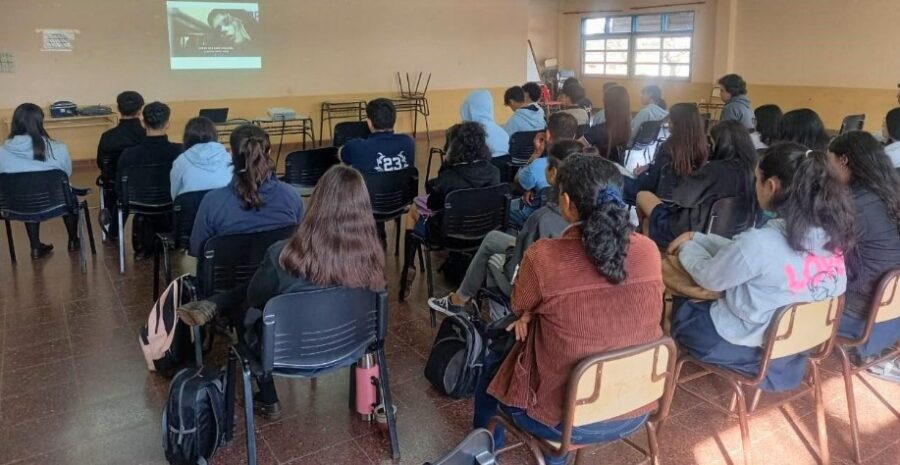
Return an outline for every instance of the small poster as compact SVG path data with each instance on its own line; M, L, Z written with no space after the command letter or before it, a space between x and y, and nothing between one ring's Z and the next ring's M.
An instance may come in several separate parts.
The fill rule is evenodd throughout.
M75 36L78 31L70 29L44 29L39 31L42 35L42 51L59 52L72 52L74 47Z

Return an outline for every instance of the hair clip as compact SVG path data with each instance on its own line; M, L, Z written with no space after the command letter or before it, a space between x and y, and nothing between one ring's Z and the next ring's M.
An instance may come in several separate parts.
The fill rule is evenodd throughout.
M607 203L613 203L620 208L624 208L625 204L620 191L617 187L609 186L604 189L599 191L596 200L596 206L599 207Z

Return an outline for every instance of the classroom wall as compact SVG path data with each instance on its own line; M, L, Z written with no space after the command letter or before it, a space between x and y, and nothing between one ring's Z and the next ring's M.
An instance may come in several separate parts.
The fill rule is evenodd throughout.
M539 69L543 69L543 64L546 59L557 57L558 43L558 29L560 0L528 0L528 38L531 42L537 61Z
M266 33L263 39L263 66L262 70L176 71L169 70L168 35L164 0L0 0L0 50L15 53L16 73L0 75L0 117L6 117L14 106L26 100L44 105L57 100L71 100L81 104L111 103L121 89L141 90L146 99L169 101L175 112L172 127L177 134L186 119L205 106L232 106L231 116L250 118L264 114L269 106L292 106L299 113L312 114L318 127L318 106L321 101L398 94L396 72L432 72L430 91L432 129L443 129L458 120L458 107L467 92L477 88L501 89L524 80L529 0L326 0L260 0L260 16ZM73 53L41 52L39 28L79 29ZM71 140L77 158L93 157L97 135L82 129L77 134L63 134L58 137ZM401 128L412 124L402 118ZM497 114L504 117L502 105Z

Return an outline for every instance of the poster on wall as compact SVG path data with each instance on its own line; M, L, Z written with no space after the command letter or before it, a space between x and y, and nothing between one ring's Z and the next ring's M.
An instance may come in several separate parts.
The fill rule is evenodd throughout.
M167 13L169 30L170 66L172 70L199 69L261 69L259 5L255 2L173 1L167 1Z
M37 31L42 34L42 46L41 51L52 52L70 52L74 50L75 35L79 32L73 29L42 29Z

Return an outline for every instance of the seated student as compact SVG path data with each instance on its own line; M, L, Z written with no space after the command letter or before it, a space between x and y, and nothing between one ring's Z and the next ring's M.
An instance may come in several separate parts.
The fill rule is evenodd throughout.
M756 130L750 134L753 139L754 147L758 150L766 149L771 144L778 138L778 126L783 115L781 109L777 105L771 104L767 104L759 107L754 110L754 115L756 123Z
M124 150L118 160L116 180L122 177L130 167L162 164L168 165L170 171L173 162L182 152L182 144L170 142L167 135L171 112L169 106L160 102L152 102L144 107L142 113L143 126L146 130L146 136L141 144ZM147 258L154 252L155 233L166 231L169 227L168 217L158 215L148 216L136 215L132 230L132 243L136 258ZM117 195L121 197L121 192Z
M572 104L584 108L589 114L593 107L593 104L591 100L587 98L586 93L582 84L576 77L570 77L565 80L563 86L563 94L565 94L567 89L572 88L581 88L580 92L576 91L577 93L576 97L572 100ZM561 94L560 98L562 98Z
M662 121L668 116L667 105L666 101L662 97L661 87L654 85L643 87L641 94L641 102L643 107L633 118L631 124L631 135L628 143L632 142L637 135L642 124L648 121Z
M541 109L541 112L543 116L543 109L540 105L541 100L543 95L543 90L540 84L536 82L528 82L522 85L525 96L525 105L534 105Z
M39 106L29 103L23 103L14 110L10 124L10 135L0 148L0 173L17 173L60 170L71 176L72 172L72 163L66 145L50 138L44 127L44 112ZM31 258L36 259L44 257L53 250L53 245L40 243L40 222L26 222L25 226L31 248ZM80 244L77 238L77 228L78 218L74 215L64 215L63 219L68 235L68 251L79 250Z
M139 145L145 137L145 128L141 125L140 112L145 103L143 97L136 91L124 91L117 96L117 105L120 116L117 126L106 131L101 135L97 151L97 165L101 172L102 182L107 186L113 186L117 179L105 179L106 174L114 176L117 172L117 165L120 155L125 149ZM101 193L104 197L104 203L108 209L114 208L117 202L117 189L103 189ZM107 235L115 240L118 234L117 215L110 214ZM105 174L102 170L105 164L109 164L109 172Z
M875 290L879 282L887 272L900 268L900 187L900 176L893 169L880 144L868 132L852 131L839 136L830 143L828 158L842 184L849 186L855 207L855 241L845 254L848 277L847 291L840 331L842 336L853 338L859 337L863 331ZM900 340L900 320L893 320L875 325L867 344L856 348L857 354L863 359L876 356ZM884 364L874 370L881 369L880 375L900 382L900 367L896 364Z
M605 114L605 110L602 108L597 110L591 118L590 122L590 126L595 126L605 122L606 118ZM602 87L604 95L610 88L620 85L615 82L605 82Z
M673 191L683 178L689 175L706 163L709 155L709 143L704 129L705 124L700 115L697 105L690 103L679 103L672 106L669 116L670 136L660 146L652 163L646 167L635 169L636 178L625 178L624 197L627 203L635 205L638 192L645 191L650 192L663 199L671 199Z
M494 115L494 105L492 97L489 91L485 90L478 90L472 92L466 99L462 105L461 110L461 118L463 122L475 122L481 124L485 134L488 148L492 157L507 155L509 152L509 134L500 126L495 122Z
M683 234L669 246L669 253L677 254L684 268L701 287L724 294L716 301L688 301L675 310L671 330L672 336L684 351L703 362L724 366L749 376L755 376L759 371L765 334L777 310L789 305L835 298L845 293L847 279L842 252L849 246L853 227L852 205L848 194L829 169L825 154L811 151L795 143L778 143L768 149L756 170L756 191L760 206L778 215L760 228L749 230L731 240L719 236L690 232ZM768 392L795 388L802 380L806 369L806 354L776 358L769 365L768 374L761 387ZM804 272L811 260L817 264L818 273L812 276Z
M830 139L825 129L824 123L816 112L810 109L796 109L788 112L784 114L779 122L777 140L781 142L796 142L806 147L811 150L817 150L822 151L826 150Z
M535 150L528 164L518 171L515 180L519 187L525 192L521 200L516 202L511 206L510 217L511 225L515 228L521 227L532 213L542 205L539 193L550 185L547 178L546 173L548 162L546 149L557 141L572 140L576 138L578 126L574 117L567 113L559 112L552 114L548 122L546 134L542 137L536 137Z
M741 76L734 74L729 74L717 80L720 90L720 96L725 105L722 110L720 116L719 121L723 121L736 120L743 124L746 129L754 129L753 117L754 117L750 101L747 96L747 90L746 83Z
M552 186L546 189L546 203L529 217L516 237L500 231L493 231L486 236L469 266L465 276L458 289L442 298L429 298L428 303L432 309L445 313L457 313L463 310L464 306L475 297L477 292L487 280L489 287L497 287L507 298L511 292L512 280L525 252L538 239L559 237L568 225L565 219L561 216L557 202L557 193L554 187L560 164L571 155L581 153L584 149L583 143L573 140L562 140L552 144L547 159L546 176ZM497 312L492 309L491 318L495 320L505 316L504 312ZM502 257L503 264L496 267L492 261L494 256Z
M575 117L579 126L585 126L589 125L590 117L588 109L578 103L583 101L586 97L584 88L579 85L572 85L563 89L563 91L560 96L560 100L564 108L561 112L570 114Z
M884 124L884 133L885 138L888 142L884 149L891 161L892 166L896 169L900 169L900 108L895 108L888 112Z
M513 114L503 127L510 136L517 132L534 131L544 130L546 124L543 111L540 106L534 103L527 104L524 90L521 87L515 86L510 88L505 92L504 99L504 104L512 110Z
M206 194L199 207L191 237L189 251L192 256L198 257L207 239L217 236L274 230L299 223L303 215L303 203L298 193L288 184L277 180L270 154L271 146L268 134L258 126L247 124L235 129L229 138L235 167L233 178L226 186L214 190Z
M415 165L415 143L409 135L393 133L396 120L396 110L393 102L385 98L379 98L369 102L366 107L367 122L371 135L365 139L356 139L348 141L341 149L341 158L344 163L364 173L398 171Z
M519 318L506 329L515 333L517 342L505 358L491 381L487 376L500 361L498 354L489 353L475 393L474 428L485 427L499 406L521 428L532 434L553 441L561 441L562 408L570 375L579 362L587 357L653 341L663 336L660 326L663 287L659 252L650 240L632 231L629 225L627 208L621 198L622 176L613 164L599 157L587 155L572 155L562 164L557 178L560 210L564 218L572 224L559 239L539 240L527 250L520 266L512 298L512 310ZM617 440L643 427L652 404L612 420L576 427L573 432L573 443L578 444ZM566 463L566 458L544 456L549 465ZM504 431L497 429L495 442L503 443Z
M490 162L491 152L487 144L484 126L474 122L465 122L452 126L447 132L447 150L436 178L426 180L425 189L428 197L424 202L418 199L409 213L408 225L413 225L407 232L405 238L405 259L409 266L405 291L409 293L416 274L414 256L418 243L412 233L424 238L436 238L441 228L442 211L447 195L456 190L486 187L500 184L500 174L498 168Z
M170 187L172 199L183 193L215 189L225 186L231 181L233 172L231 155L227 151L224 145L218 142L218 133L214 123L206 117L196 117L189 120L184 131L183 142L184 152L174 161L170 177Z
M733 197L739 200L740 209L749 215L755 210L753 173L757 158L748 130L739 122L732 120L719 123L711 131L714 148L710 156L710 161L682 179L672 192L671 203L664 203L655 195L649 192L640 192L637 197L639 216L650 220L644 222L647 235L663 248L684 232L702 230L708 222L713 203L720 198Z
M630 125L631 121L630 100L627 90L621 86L613 86L604 93L604 109L606 121L589 129L584 136L587 142L598 149L600 155L616 163L622 165L624 161L624 153L620 153L619 148L627 145L630 138Z

